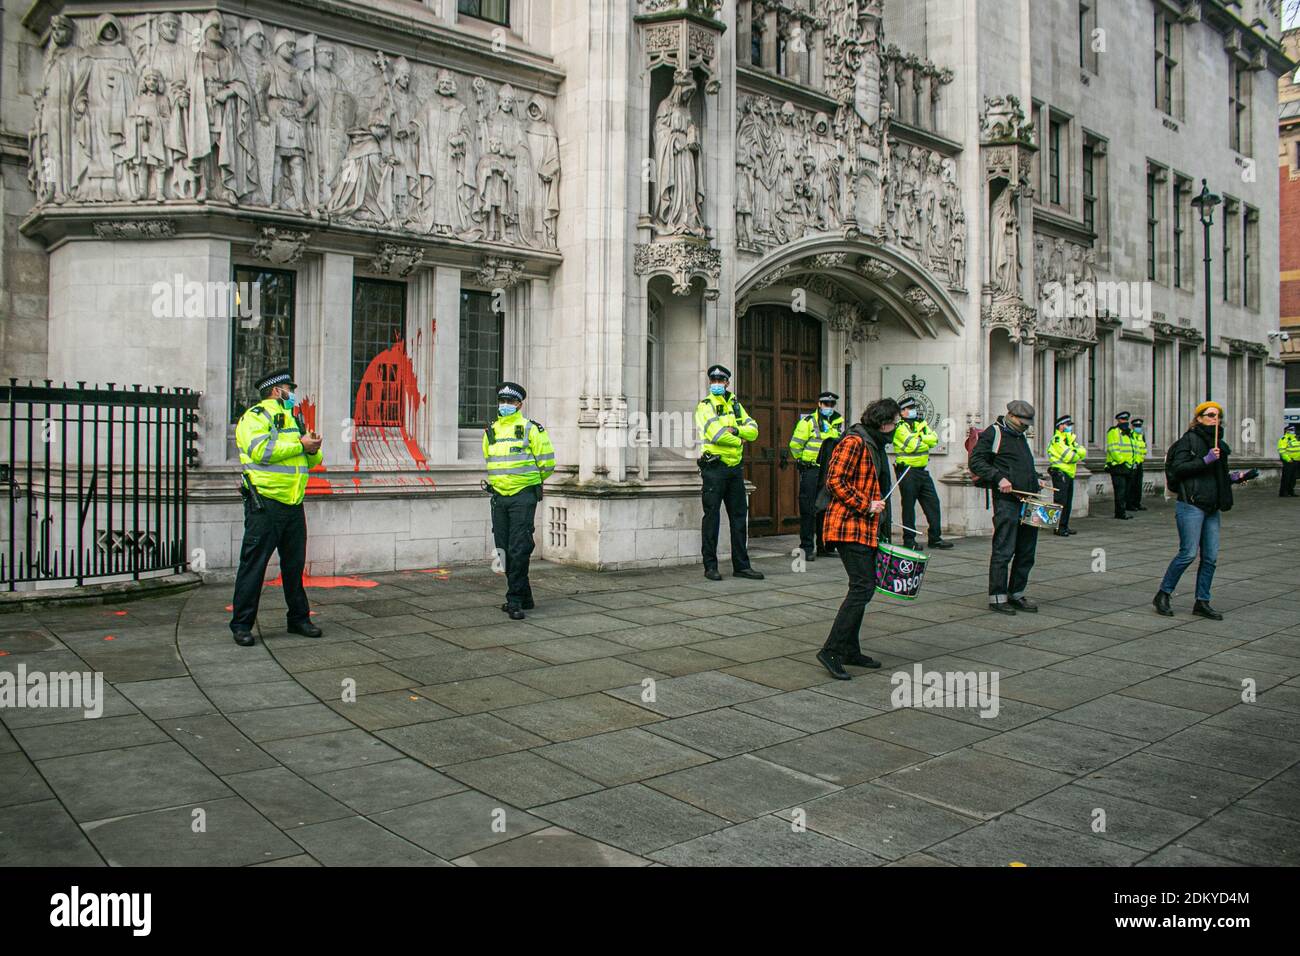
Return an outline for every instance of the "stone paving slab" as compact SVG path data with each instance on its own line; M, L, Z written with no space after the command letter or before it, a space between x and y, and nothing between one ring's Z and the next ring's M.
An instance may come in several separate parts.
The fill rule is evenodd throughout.
M376 575L377 588L309 589L323 641L285 634L283 592L267 589L257 647L240 649L228 638L228 584L119 607L45 608L0 617L0 672L98 670L105 676L103 717L87 720L81 708L0 708L0 865L767 865L1289 865L1300 859L1300 633L1294 605L1294 551L1257 545L1300 533L1300 511L1249 490L1227 518L1214 592L1224 623L1190 617L1190 576L1174 598L1175 618L1155 616L1148 603L1176 541L1170 508L1155 500L1141 522L1079 521L1080 539L1042 538L1030 591L1041 613L1002 618L985 609L988 539L967 539L933 558L922 597L911 605L877 596L865 613L861 646L885 665L833 682L814 658L845 590L842 563L829 559L792 571L789 538L755 540L752 555L768 579L707 582L695 567L602 573L535 562L536 610L520 623L500 614L502 581L485 567L459 567L447 581L407 571ZM923 671L999 674L996 714L945 695L897 708L894 691L919 662ZM1091 571L1095 547L1106 549L1107 572ZM206 816L207 833L193 833L195 810Z

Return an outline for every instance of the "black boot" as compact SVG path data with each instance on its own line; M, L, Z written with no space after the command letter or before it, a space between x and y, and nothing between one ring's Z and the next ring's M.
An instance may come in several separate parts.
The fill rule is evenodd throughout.
M323 632L320 628L308 621L292 623L287 625L287 631L292 634L295 634L311 638L318 638L322 636Z
M1157 613L1163 616L1175 616L1170 606L1170 594L1159 590L1153 600L1153 604Z
M1193 614L1217 621L1223 620L1223 615L1212 608L1210 604L1206 601L1196 600L1193 607Z
M817 660L822 663L831 675L835 678L841 680L851 680L851 675L844 668L838 655L825 649L821 649L816 656Z

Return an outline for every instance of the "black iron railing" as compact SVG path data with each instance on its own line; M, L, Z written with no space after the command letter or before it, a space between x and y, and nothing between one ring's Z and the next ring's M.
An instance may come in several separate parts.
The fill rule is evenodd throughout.
M51 383L21 386L12 378L9 385L0 385L0 490L0 587L12 591L39 581L81 582L91 579L180 572L187 568L187 468L195 463L199 394L186 389L95 387L53 387Z

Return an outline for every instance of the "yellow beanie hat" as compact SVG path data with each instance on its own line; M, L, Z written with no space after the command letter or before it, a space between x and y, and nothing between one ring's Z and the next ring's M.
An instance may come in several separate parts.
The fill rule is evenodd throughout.
M1210 400L1201 403L1196 406L1194 412L1195 416L1199 416L1208 408L1213 407L1219 411L1220 418L1224 417L1224 409L1218 402Z

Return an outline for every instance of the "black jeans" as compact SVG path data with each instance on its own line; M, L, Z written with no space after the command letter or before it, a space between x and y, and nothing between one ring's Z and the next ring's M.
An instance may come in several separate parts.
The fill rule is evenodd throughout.
M1126 514L1126 510L1129 494L1129 483L1131 475L1131 469L1123 466L1112 466L1110 470L1114 500L1114 511L1115 517L1122 517Z
M531 554L535 546L534 537L536 508L540 500L540 486L528 486L510 497L494 493L491 499L491 519L495 547L503 553L507 585L506 604L518 607L533 603L533 597L528 577Z
M1143 465L1138 463L1128 477L1128 496L1126 502L1126 508L1136 510L1140 506L1143 493L1144 474Z
M303 504L289 505L262 496L264 510L255 512L250 501L244 501L245 527L234 591L232 619L230 625L232 632L251 632L255 623L267 565L273 553L279 552L282 583L288 608L287 620L290 625L308 622L310 614L309 602L302 582L305 560L307 533Z
M703 516L701 527L703 565L706 570L718 568L717 549L721 506L725 503L729 522L733 569L737 571L748 569L750 564L747 548L747 499L744 486L743 462L730 467L719 462L701 467Z
M1300 462L1284 462L1282 468L1282 476L1279 489L1279 496L1291 496L1295 494L1295 489L1298 475L1300 475Z
M1035 559L1038 528L1020 524L1020 504L1018 500L995 497L993 507L994 530L989 575L989 603L1005 603L1008 597L1018 598L1023 597Z
M898 483L901 496L901 520L905 528L916 529L915 506L919 502L927 522L927 538L930 545L942 540L940 509L940 501L931 476L925 468L912 467ZM904 530L902 539L904 547L915 548L915 534L911 531ZM908 467L895 462L895 474L901 476Z
M1068 530L1074 492L1074 479L1058 469L1052 467L1050 474L1054 488L1054 501L1062 506L1059 530L1063 532Z
M841 656L860 652L859 632L866 606L874 597L876 581L876 561L877 549L866 545L848 542L839 542L836 547L848 574L849 588L834 620L823 649Z
M823 515L816 513L815 506L821 469L815 466L798 465L798 499L800 515L800 547L806 555L814 553L814 547L818 550L822 550L826 547L821 534Z

